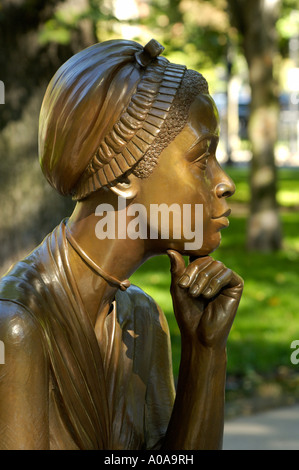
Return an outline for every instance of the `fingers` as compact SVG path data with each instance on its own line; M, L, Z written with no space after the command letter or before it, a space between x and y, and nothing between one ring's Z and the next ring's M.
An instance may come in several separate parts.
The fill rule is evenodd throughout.
M171 269L170 269L173 276L179 278L181 277L186 267L185 264L184 258L177 251L173 250L168 250L167 253L169 257L171 265Z
M207 298L210 298L214 296L224 287L230 283L233 275L232 271L224 266L222 262L216 261L209 257L205 257L207 258L200 260L200 263L193 263L188 266L178 282L179 286L189 290L189 294L194 297L201 295Z
M243 281L236 273L224 266L222 262L215 260L209 256L195 259L186 267L184 259L181 254L174 250L168 250L167 253L169 257L171 265L171 270L173 281L173 286L178 286L188 291L189 295L195 298L201 296L210 299L216 295L225 287L229 287L233 295L233 290L236 289L236 296L239 296L239 291L243 286Z
M204 296L210 298L216 295L221 289L229 284L231 280L232 276L232 272L230 269L226 268L223 271L211 279L209 286L203 293Z

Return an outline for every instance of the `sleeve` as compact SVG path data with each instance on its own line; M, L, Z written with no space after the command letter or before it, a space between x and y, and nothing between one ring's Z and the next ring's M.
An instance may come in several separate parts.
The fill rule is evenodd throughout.
M0 337L2 348L2 358L0 366L0 450L20 450L47 449L49 445L48 404L48 366L43 343L43 338L40 329L26 309L15 303L8 301L0 301Z
M154 328L150 375L149 378L146 395L145 424L146 449L159 449L162 440L166 433L173 407L175 396L175 391L173 375L171 345L169 329L166 318L160 307L154 304L153 308L157 311L154 316L153 327Z

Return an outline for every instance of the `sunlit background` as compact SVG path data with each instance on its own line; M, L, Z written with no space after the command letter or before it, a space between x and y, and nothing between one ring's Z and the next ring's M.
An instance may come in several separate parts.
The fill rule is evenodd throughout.
M237 190L231 204L233 211L230 228L223 232L223 243L214 256L242 275L245 281L244 295L228 344L228 378L227 383L228 413L250 411L262 401L263 406L294 402L299 396L299 366L290 362L292 340L299 339L299 61L299 12L296 0L258 0L251 2L236 0L80 0L67 1L5 0L0 2L0 78L5 88L0 107L0 184L1 206L0 229L0 273L4 274L11 264L31 251L55 225L72 212L73 202L58 196L46 182L39 167L37 143L39 110L47 84L59 66L76 52L96 42L116 38L133 39L145 44L153 37L165 46L164 54L169 60L197 70L207 78L221 118L221 140L217 157L236 182ZM175 377L178 372L180 349L179 333L173 317L169 288L170 278L168 257L158 257L148 262L131 279L153 296L166 312L172 335Z

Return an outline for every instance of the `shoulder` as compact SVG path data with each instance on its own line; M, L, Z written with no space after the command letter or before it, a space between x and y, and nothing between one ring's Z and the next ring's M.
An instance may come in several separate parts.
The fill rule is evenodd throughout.
M20 304L7 300L0 300L0 339L5 346L5 348L23 349L23 352L26 353L27 348L31 348L34 343L36 348L42 347L42 333L39 325L28 310Z
M148 306L152 306L152 307L157 305L153 298L139 287L133 284L131 284L129 288L125 291L126 293L134 304L135 305L144 304Z
M159 307L156 303L153 298L137 286L131 284L129 288L124 292L119 291L118 293L117 300L119 304L119 302L129 304L131 308L136 309L142 309L154 315L156 314Z
M135 285L131 284L131 286L124 292L119 291L117 298L116 299L119 307L121 303L122 311L124 306L128 307L124 309L126 312L130 311L135 313L135 315L140 319L146 320L160 328L168 334L168 324L165 316L161 308L151 296L145 292L139 287Z

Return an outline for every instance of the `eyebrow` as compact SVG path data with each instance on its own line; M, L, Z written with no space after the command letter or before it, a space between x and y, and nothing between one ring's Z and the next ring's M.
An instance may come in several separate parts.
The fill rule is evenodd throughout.
M216 139L218 143L219 139L219 135L211 133L207 133L202 135L193 143L189 150L191 150L190 151L200 143L205 140L212 139Z

